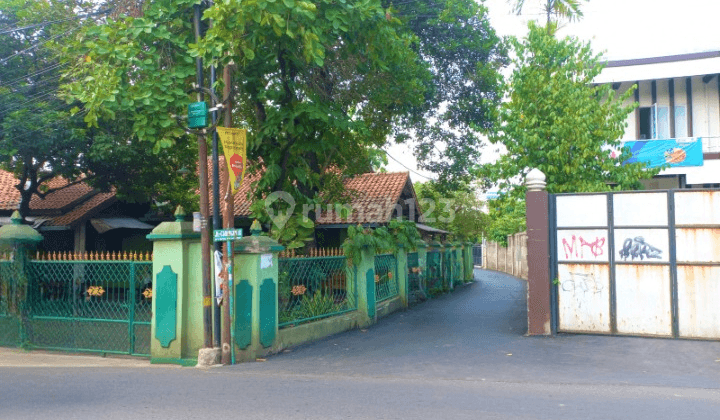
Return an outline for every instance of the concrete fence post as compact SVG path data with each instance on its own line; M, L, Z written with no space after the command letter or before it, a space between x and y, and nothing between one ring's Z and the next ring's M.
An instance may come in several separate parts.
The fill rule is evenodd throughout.
M551 287L549 255L549 213L548 206L549 198L545 186L545 175L537 169L532 169L526 177L527 192L526 197L526 211L528 262L527 306L528 316L528 335L551 335Z
M472 281L474 278L474 267L473 242L468 241L464 243L464 259L465 277L465 281Z
M233 335L237 361L254 361L257 357L271 353L278 338L278 255L284 248L271 238L260 235L261 231L260 224L256 220L251 227L251 236L244 237L235 243L233 295L234 315Z
M360 261L353 261L357 290L358 311L366 317L361 323L368 325L375 322L376 318L375 272L375 251L368 247L363 247Z
M402 305L404 308L408 308L409 296L408 262L407 253L408 251L403 244L398 244L398 248L396 256L396 274L397 278L399 295L401 299Z
M201 253L199 232L194 232L192 222L185 221L186 215L181 206L175 212L176 221L172 222L163 222L152 230L147 239L153 242L153 257L151 343L151 363L169 363L189 366L196 364L199 352L204 347L202 279L200 268Z
M445 242L442 247L443 259L444 275L446 284L450 291L454 289L453 278L453 271L451 254L452 252L452 244L449 242Z
M428 246L426 242L422 240L417 240L418 266L419 271L418 275L419 289L425 298L428 296L427 291L427 277L428 273L427 266L427 248Z
M4 290L0 290L0 294L4 294L5 308L0 305L0 310L7 310L6 314L15 319L17 323L16 335L12 333L2 338L9 339L13 344L22 345L31 338L32 334L28 338L28 333L32 332L29 318L27 299L32 293L30 289L34 283L31 278L29 271L29 253L43 241L44 237L28 225L22 224L22 217L18 211L14 211L11 217L11 223L0 227L0 245L10 248L13 253L11 261L12 266L11 273L5 280Z

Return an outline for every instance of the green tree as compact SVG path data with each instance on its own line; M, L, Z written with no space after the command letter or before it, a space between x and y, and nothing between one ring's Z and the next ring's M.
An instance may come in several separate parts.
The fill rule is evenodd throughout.
M0 9L0 24L4 29L0 35L0 104L0 154L3 169L13 172L19 181L16 187L21 194L20 210L23 217L28 215L30 201L34 195L43 198L52 192L67 187L51 188L47 182L60 175L73 183L82 181L106 190L115 189L121 199L142 202L154 201L160 203L170 200L192 210L195 200L196 178L193 171L185 178L176 173L179 168L190 165L193 169L196 159L191 156L186 136L173 149L154 154L151 148L133 141L134 135L123 114L114 120L102 119L95 127L88 127L83 120L85 113L81 103L63 98L60 89L67 63L62 54L62 46L72 41L75 35L107 14L98 4L73 0L46 2L31 2L4 0ZM81 61L86 59L85 53L77 55Z
M423 101L395 128L398 140L412 142L421 168L438 174L438 187L446 191L455 190L472 178L471 169L480 155L483 142L481 135L487 134L493 127L496 109L500 105L502 77L498 70L507 64L507 47L490 25L487 10L483 3L472 0L425 0L392 2L385 0L397 10L397 15L405 24L405 29L417 37L418 41L413 46L430 71L431 77L423 81L425 92Z
M72 0L49 2L32 2L4 0L0 9L0 25L3 29L0 38L0 156L3 168L14 173L20 179L16 186L21 196L20 211L23 216L28 216L30 198L35 195L42 197L50 192L45 182L59 174L74 180L87 160L82 154L88 147L87 139L82 130L78 131L78 118L73 117L68 110L72 107L59 98L57 93L62 65L58 60L57 46L78 30L82 22L77 15L92 12L90 4Z
M521 184L530 169L537 168L546 174L547 190L551 193L607 191L613 189L640 189L639 179L649 178L658 173L658 169L648 170L645 163L622 164L630 155L626 148L619 156L613 157L610 149L620 148L626 118L636 105L622 105L633 93L632 89L619 96L607 85L594 85L593 80L603 68L601 56L593 53L589 43L582 43L574 38L555 39L553 22L550 31L530 21L528 37L513 43L516 54L515 67L509 82L509 100L502 105L499 132L490 138L492 142L503 145L507 152L495 163L482 168L479 173L498 185L501 193L499 198L490 202L490 212L493 222L489 232L492 239L503 241L505 236L524 229L525 218L524 201L525 187Z
M273 2L217 2L203 14L213 23L199 44L194 43L191 21L193 1L162 0L146 4L142 18L121 17L90 29L74 47L76 51L89 50L84 59L75 60L72 71L76 81L68 86L68 92L85 105L87 122L93 126L102 118L115 118L120 112L127 115L137 139L158 151L173 146L184 133L172 115L182 115L193 98L187 91L195 76L194 56L200 55L209 63L228 65L231 61L238 67L232 82L236 100L236 126L244 122L249 129L248 150L252 170L261 169L262 175L253 188L254 197L259 199L274 191L287 191L299 205L317 202L322 191L324 201L342 191L342 176L367 171L376 159L373 150L380 148L397 120L422 100L428 72L411 47L414 38L397 30L401 23L387 14L377 1L334 2L329 0L313 3L292 0ZM264 206L257 206L258 213L264 212Z
M546 17L546 24L550 24L552 21L552 17L555 17L556 22L561 19L567 19L571 21L578 20L584 16L581 9L581 3L589 1L590 0L544 0L542 7ZM514 12L518 15L522 14L522 10L525 6L525 0L514 0L512 3Z
M489 223L489 215L483 211L483 203L477 196L471 187L465 184L460 189L450 192L441 187L435 180L414 184L416 193L422 213L425 218L424 224L450 232L452 239L473 241L478 243L485 234Z

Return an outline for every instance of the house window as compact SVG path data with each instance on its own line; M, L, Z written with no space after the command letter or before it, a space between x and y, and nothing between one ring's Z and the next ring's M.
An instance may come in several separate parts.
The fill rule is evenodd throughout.
M640 116L640 139L666 139L670 138L669 125L669 108L665 106L659 106L655 104L651 107L643 107L639 108Z
M687 123L686 106L682 105L675 105L675 138L683 138L688 137Z
M639 133L640 133L639 140L644 140L652 138L652 131L651 127L652 113L650 107L639 107L640 124L640 128Z
M656 117L654 127L655 127L653 139L670 139L669 126L669 108L664 106L659 106L658 107L656 103L653 107Z

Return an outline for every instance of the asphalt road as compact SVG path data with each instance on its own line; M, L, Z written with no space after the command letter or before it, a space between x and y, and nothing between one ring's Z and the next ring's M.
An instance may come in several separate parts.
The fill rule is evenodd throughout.
M500 273L476 271L476 282L449 294L388 317L366 331L352 331L293 349L260 362L205 370L142 364L132 360L61 356L0 351L0 419L176 418L223 417L249 419L447 419L560 419L720 419L720 343L713 342L577 335L563 335L553 338L525 337L525 282Z

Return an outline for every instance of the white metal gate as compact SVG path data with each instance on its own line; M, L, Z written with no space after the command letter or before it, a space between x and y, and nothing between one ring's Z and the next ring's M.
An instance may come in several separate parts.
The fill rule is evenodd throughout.
M720 190L652 190L648 191L592 194L561 194L552 196L550 217L551 245L554 254L553 323L556 331L691 338L720 339Z

